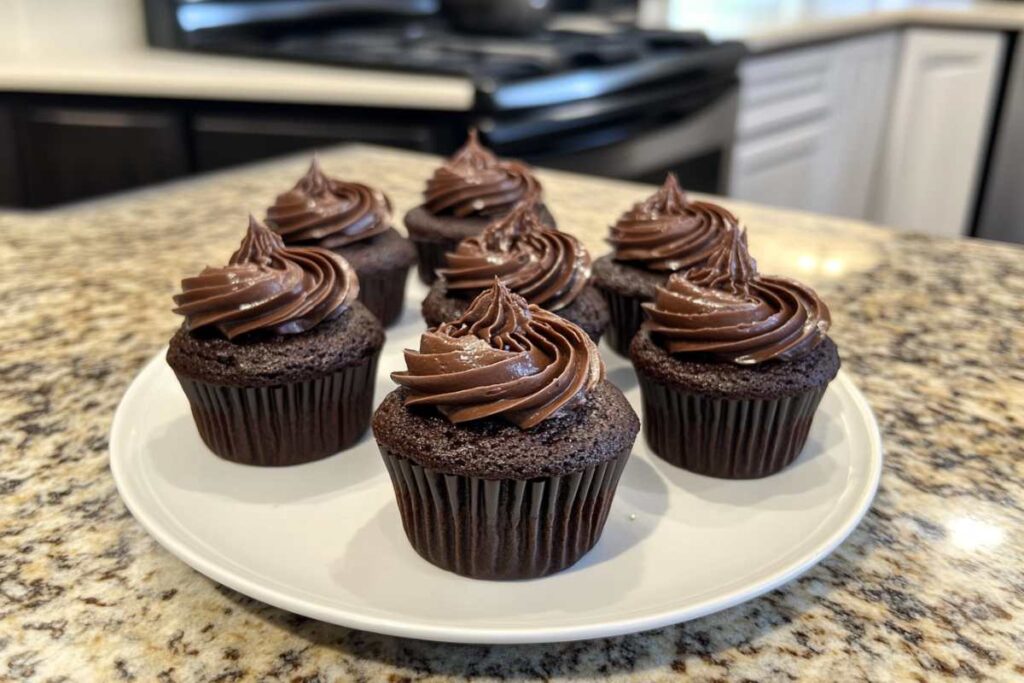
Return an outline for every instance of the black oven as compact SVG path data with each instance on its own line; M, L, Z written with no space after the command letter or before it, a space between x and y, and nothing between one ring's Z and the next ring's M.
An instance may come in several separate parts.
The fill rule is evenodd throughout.
M658 182L671 170L692 190L724 192L736 115L737 66L745 50L736 42L711 42L703 34L643 31L629 24L592 15L555 15L547 29L519 36L477 34L453 29L436 0L293 0L146 0L148 34L152 44L178 49L342 65L352 67L454 75L468 78L476 94L470 111L425 113L436 121L449 117L453 127L477 126L488 145L503 155L518 157L538 165L631 180ZM462 135L457 132L432 148L443 153ZM564 28L582 16L599 29Z

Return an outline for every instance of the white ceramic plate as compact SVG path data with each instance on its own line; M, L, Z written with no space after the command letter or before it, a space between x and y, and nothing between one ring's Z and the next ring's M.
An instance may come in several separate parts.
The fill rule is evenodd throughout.
M320 620L391 635L433 640L478 643L525 643L594 638L644 630L699 617L756 597L798 576L824 558L856 527L874 496L882 465L880 436L868 404L843 372L827 390L802 456L784 472L760 481L723 481L691 474L662 462L648 451L641 435L625 471L601 541L579 564L559 574L536 580L507 583L469 580L440 570L420 558L406 542L389 480L370 434L350 450L318 462L284 469L263 469L229 463L214 456L199 439L185 397L161 352L135 378L116 412L110 442L111 468L122 498L137 520L169 551L210 578L261 601ZM417 283L410 285L408 309L400 324L388 332L377 385L377 401L393 388L387 373L402 366L401 349L416 345L423 324L417 312L425 290ZM630 364L605 350L610 379L621 387L639 413L639 392Z

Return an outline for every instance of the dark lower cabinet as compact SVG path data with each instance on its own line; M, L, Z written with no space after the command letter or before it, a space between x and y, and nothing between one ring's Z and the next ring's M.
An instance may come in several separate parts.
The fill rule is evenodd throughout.
M190 169L184 116L177 113L138 109L90 108L28 105L16 110L16 125L22 193L27 205L39 207L90 197L186 175Z
M200 171L216 169L303 150L309 150L350 142L359 142L431 152L437 137L436 132L427 125L374 122L370 120L346 120L342 117L329 119L317 118L270 116L255 114L240 115L222 114L196 114L192 123L196 168Z
M12 93L0 95L0 206L45 207L271 157L350 142L360 142L437 153L449 153L464 138L466 127L465 113L302 105L245 103Z
M16 206L25 205L16 147L16 136L14 126L13 107L4 102L0 101L0 206Z

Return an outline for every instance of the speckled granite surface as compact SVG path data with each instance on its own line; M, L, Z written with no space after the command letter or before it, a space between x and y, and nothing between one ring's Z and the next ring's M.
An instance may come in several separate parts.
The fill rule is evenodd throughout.
M135 523L118 498L108 468L107 435L114 408L135 372L163 345L178 323L168 306L179 277L222 259L237 245L247 210L258 210L303 169L306 160L297 158L48 213L0 213L0 459L0 680L319 681L337 680L556 679L669 680L685 675L708 680L849 680L1024 679L1024 251L1008 247L898 235L844 221L732 204L749 225L752 249L765 269L810 280L831 304L846 368L871 401L883 428L887 459L877 501L858 530L826 561L792 584L744 605L688 624L614 639L525 647L454 646L404 640L328 626L259 604L200 576L165 552ZM599 254L606 222L639 195L634 185L545 173L549 202L564 229L577 233ZM401 211L413 204L432 161L409 154L357 148L324 154L328 169L385 186Z

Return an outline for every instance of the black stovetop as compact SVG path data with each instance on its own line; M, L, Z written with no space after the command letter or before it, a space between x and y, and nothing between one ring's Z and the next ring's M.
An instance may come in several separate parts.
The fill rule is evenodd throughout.
M377 26L337 27L319 31L307 30L276 35L199 37L192 46L199 49L343 65L458 75L501 82L530 78L584 68L605 67L639 61L649 56L669 54L710 45L704 34L645 31L623 26L612 32L596 33L550 30L525 37L507 37L464 34L451 30L440 18Z
M450 31L442 24L415 23L399 27L337 30L322 35L285 37L269 45L271 54L333 63L454 74L505 81L527 78L582 68L607 66L640 60L652 54L707 45L707 40L702 35L650 33L634 30L601 35L563 31L548 31L524 38L467 35Z

